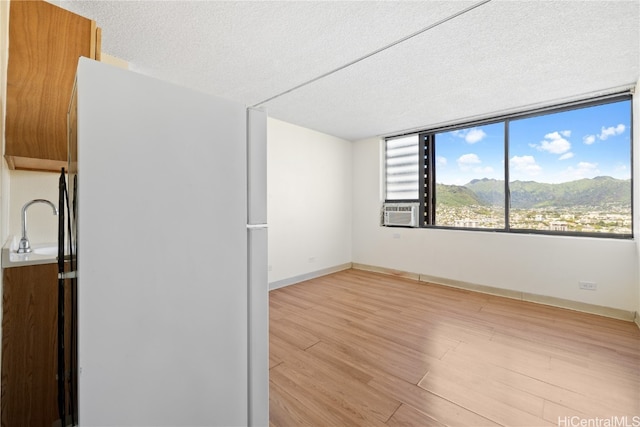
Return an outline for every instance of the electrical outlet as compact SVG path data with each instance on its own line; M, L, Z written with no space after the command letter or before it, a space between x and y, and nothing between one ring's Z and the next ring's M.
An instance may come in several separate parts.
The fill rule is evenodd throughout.
M268 265L268 271L272 271L272 265Z
M399 233L393 233L393 238L395 239L399 239L401 238L401 234Z
M595 282L579 281L579 289L588 290L593 290L593 291L597 290L597 285Z
M315 261L315 257L309 257L308 260L309 263L314 263Z

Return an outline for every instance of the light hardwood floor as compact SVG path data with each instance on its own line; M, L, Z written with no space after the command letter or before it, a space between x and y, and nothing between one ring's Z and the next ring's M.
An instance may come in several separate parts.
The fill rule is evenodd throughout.
M603 317L357 270L347 270L270 292L270 421L272 427L309 425L318 426L476 426L613 425L618 419L623 427L640 426L640 331L635 324Z

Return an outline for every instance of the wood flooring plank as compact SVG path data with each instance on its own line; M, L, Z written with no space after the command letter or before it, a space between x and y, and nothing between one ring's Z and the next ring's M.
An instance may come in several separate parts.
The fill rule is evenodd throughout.
M383 321L376 318L369 318L364 320L352 322L351 326L365 333L374 335L429 356L439 359L445 355L450 350L456 347L460 341L451 340L447 338L443 337L439 339L433 336L427 328L420 331L416 328L412 328L400 320L393 322ZM396 330L402 330L403 334L398 334Z
M285 319L275 319L270 321L270 333L281 338L285 341L294 346L301 349L305 349L319 342L319 338L313 334L303 329L298 327L295 323L288 319L284 318Z
M468 409L442 397L399 378L387 375L375 376L369 384L373 387L390 394L397 398L403 403L427 415L431 418L446 425L455 426L498 426L499 424Z
M490 364L485 362L462 357L456 357L453 351L441 362L433 366L427 375L418 385L423 388L436 392L446 399L450 397L446 394L439 392L440 388L433 388L433 379L443 378L450 382L462 387L471 394L476 393L482 394L486 398L495 400L510 407L537 417L541 417L543 413L544 399L525 390L508 386L519 374L505 367ZM441 385L439 381L435 383Z
M307 309L303 308L290 304L285 300L282 299L277 291L271 291L276 294L272 297L270 292L269 309L269 319L277 319L289 317L295 317L301 315L305 313Z
M352 419L343 415L339 409L341 403L321 395L310 394L304 381L292 380L281 372L280 366L270 370L270 421L279 426L296 426L300 425L317 426L330 426L349 425Z
M295 397L317 417L327 418L326 422L317 425L340 426L346 425L382 427L386 425L372 412L368 411L352 401L344 398L344 394L336 393L334 389L327 389L317 381L317 377L312 377L283 363L270 371L274 377L274 382L290 386L294 383L297 388Z
M278 362L278 364L282 363L289 359L289 357L299 350L298 348L292 345L278 336L274 334L270 334L269 341L269 349L270 357L275 358Z
M351 370L338 368L334 364L321 361L305 351L297 351L284 363L281 369L289 369L313 382L315 386L357 409L366 417L370 414L380 421L386 421L399 406L400 402L384 394L353 377L346 373Z
M611 413L599 416L597 415L594 416L592 411L588 410L586 412L581 412L572 408L568 408L555 402L550 401L546 401L544 409L543 418L548 421L554 423L559 426L561 425L570 426L572 423L572 419L574 424L579 426L580 420L598 417L599 418L604 419L604 417L610 417Z
M300 317L295 321L302 327L318 335L321 341L334 344L344 352L358 355L373 365L382 367L390 372L415 383L421 378L435 358L423 353L409 348L375 335L361 331L348 325L343 326L339 324L327 325L331 320L321 321L315 321ZM305 316L314 316L311 311Z
M555 421L555 415L551 418L548 417L550 407L556 408L551 413L564 416L589 413L593 416L604 417L609 416L615 412L624 412L612 410L611 403L587 394L575 392L549 383L544 381L514 372L509 378L500 378L496 380L511 388L527 392L545 400L543 412L543 418L549 421Z
M414 383L418 381L421 374L427 371L433 362L437 359L424 352L412 349L388 340L385 338L366 333L355 333L351 331L346 331L340 336L326 341L336 343L342 351L351 354L357 354L366 360L371 364L407 380Z
M490 426L495 426L496 424L440 397L428 392L409 382L388 373L386 367L372 365L358 356L343 352L333 345L321 342L306 351L321 359L338 360L342 363L367 372L372 377L368 384L381 392L390 396L439 421L449 425Z
M578 369L563 361L553 363L549 371L540 376L563 387L599 401L607 401L609 407L613 410L635 415L640 414L640 385L631 378L622 378L597 369L586 368Z
M290 394L292 390L295 390L295 384L286 385L280 384L277 379L270 382L269 393L269 410L270 426L276 427L285 426L309 426L320 425L321 422L325 422L325 418L321 417L313 417L313 414L298 400Z
M471 387L467 384L451 379L448 372L430 371L419 383L420 387L488 419L502 425L539 426L554 425L543 419L543 403L542 399L531 400L531 408L527 411L520 410L521 402L508 393L499 393L485 389L480 390ZM529 412L539 412L535 416Z
M269 360L269 369L270 369L282 363L282 362L283 361L278 358L270 355Z
M351 363L352 361L342 355L328 344L321 342L306 350L307 353L318 360L330 365L338 372L342 373L367 385L372 378L377 369L359 359L358 358L357 363Z
M433 427L445 427L447 424L443 424L407 405L401 405L386 424L390 427L410 427L414 426Z
M492 341L501 343L511 349L495 356L502 363L508 363L505 355L522 354L541 357L548 355L549 359L549 367L537 365L536 370L533 366L520 365L520 371L533 377L565 389L580 393L586 392L591 388L591 395L605 399L610 395L622 395L616 402L621 399L628 402L639 402L640 384L638 373L640 364L632 363L625 367L620 362L620 358L613 355L607 350L591 350L599 353L598 358L608 355L608 360L601 362L585 359L586 355L578 349L574 351L562 349L558 349L555 345L540 343L523 338L497 334ZM488 352L480 352L478 357L486 357ZM522 358L511 358L516 361Z
M523 350L517 346L491 339L486 341L460 344L455 350L447 354L444 358L451 358L458 355L458 360L473 361L480 361L497 366L505 367L511 370L529 375L533 375L540 370L549 370L551 362L551 357L547 354L543 352Z

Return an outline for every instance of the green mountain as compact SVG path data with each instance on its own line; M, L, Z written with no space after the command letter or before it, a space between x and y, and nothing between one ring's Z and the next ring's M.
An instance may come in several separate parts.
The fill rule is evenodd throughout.
M574 181L556 184L541 183L533 181L515 181L510 184L511 198L511 207L517 209L542 208L548 206L562 207L581 206L588 206L601 207L611 204L631 205L631 180L621 180L606 176L602 176L591 179L582 179ZM437 202L442 205L454 207L474 205L487 206L493 205L500 206L504 204L504 181L485 178L471 181L463 186L437 184L436 191Z
M437 203L445 206L456 207L475 205L484 205L487 203L480 199L474 192L474 191L464 186L449 185L441 184L436 184L436 193Z

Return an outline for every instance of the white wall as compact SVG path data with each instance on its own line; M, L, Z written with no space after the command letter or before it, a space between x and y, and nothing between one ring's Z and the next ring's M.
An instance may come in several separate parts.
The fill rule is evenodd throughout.
M13 237L16 245L21 235L21 208L27 202L33 199L46 199L50 201L57 207L58 203L58 185L59 173L47 172L21 171L13 170L8 173L10 178L9 193L9 235ZM44 204L35 204L29 207L27 214L28 237L32 245L40 243L52 243L57 241L58 223L58 217L53 215L51 208Z
M270 118L268 122L268 152L267 156L268 172L267 190L268 194L269 254L269 281L272 285L283 284L296 278L302 278L312 273L330 269L351 262L351 200L352 196L351 175L351 142Z
M376 138L353 143L354 196L353 201L353 262L440 278L546 296L630 311L638 310L638 255L635 240L622 240L447 230L386 228L379 225L380 219L379 212L382 201L381 189L381 141ZM597 291L578 290L579 280L597 282Z

